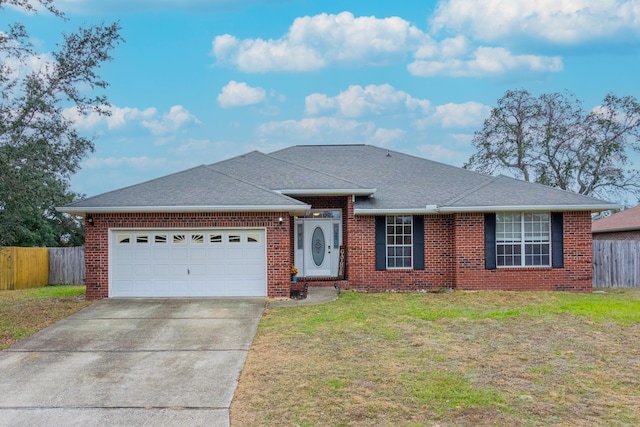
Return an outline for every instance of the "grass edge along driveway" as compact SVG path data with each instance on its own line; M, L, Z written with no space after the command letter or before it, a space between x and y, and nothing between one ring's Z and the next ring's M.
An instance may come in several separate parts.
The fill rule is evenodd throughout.
M453 426L640 425L640 289L608 290L604 293L580 294L556 292L457 292L441 294L368 294L345 292L333 303L307 307L266 309L240 378L231 409L231 426L256 425L350 426L394 425L399 426Z
M27 337L52 324L92 304L94 301L86 301L84 297L85 293L85 286L58 285L20 290L0 290L0 350L7 348L16 342Z

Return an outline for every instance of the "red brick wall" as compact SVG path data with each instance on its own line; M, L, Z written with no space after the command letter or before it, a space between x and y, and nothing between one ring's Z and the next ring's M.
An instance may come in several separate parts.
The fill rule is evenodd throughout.
M484 217L482 213L471 213L425 216L425 270L406 269L375 271L375 216L354 216L351 197L301 198L316 208L343 208L343 241L347 248L347 267L346 276L349 288L370 291L430 290L439 288L525 290L556 290L591 291L592 260L591 243L591 220L589 212L565 212L564 217L564 268L502 268L487 271L484 267ZM85 247L87 299L100 299L108 296L108 228L164 228L257 227L267 229L267 274L268 297L288 297L290 288L290 268L293 259L292 246L293 238L292 221L287 213L165 213L141 214L93 214L94 226L87 225ZM278 217L284 217L283 225L278 224Z
M85 254L87 299L98 299L108 297L108 228L202 228L225 227L247 227L266 228L267 248L267 289L269 297L289 297L290 265L289 213L141 213L115 214L93 214L94 226L87 225L85 232ZM285 221L279 226L278 220L281 216Z
M368 291L407 290L424 290L450 287L459 289L476 290L500 289L505 290L568 290L586 292L591 292L592 258L590 229L591 221L589 212L565 212L564 217L564 268L502 268L487 271L484 266L484 215L480 213L466 213L446 215L425 215L425 269L419 271L406 269L375 271L375 247L374 216L351 217L348 226L351 237L349 241L347 271L350 288Z
M350 288L371 291L402 290L427 290L438 288L454 287L453 270L453 260L452 219L451 215L427 215L424 222L425 226L425 270L400 269L381 271L375 271L375 216L359 216L350 218L349 231L351 236L348 247L347 276Z
M479 290L565 290L584 292L592 292L592 262L591 219L590 212L564 212L564 268L537 267L525 268L499 268L491 271L484 268L484 218L483 213L457 214L454 221L455 275L456 289Z

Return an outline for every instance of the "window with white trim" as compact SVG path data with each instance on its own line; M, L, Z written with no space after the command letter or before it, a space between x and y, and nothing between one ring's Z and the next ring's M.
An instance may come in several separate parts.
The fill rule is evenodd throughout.
M551 266L551 244L550 213L497 213L496 218L496 261L498 267L504 267L547 266Z
M412 259L412 253L413 217L410 215L386 216L386 230L387 268L412 268L413 264Z

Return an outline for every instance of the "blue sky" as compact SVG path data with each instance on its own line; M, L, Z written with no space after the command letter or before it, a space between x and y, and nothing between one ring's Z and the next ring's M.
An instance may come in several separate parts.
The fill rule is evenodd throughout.
M113 52L114 60L101 68L100 75L111 84L106 92L113 107L111 118L69 114L83 134L96 137L96 151L88 155L72 182L73 190L90 196L198 165L212 163L253 150L268 152L296 144L367 143L460 166L472 155L471 137L506 90L524 88L536 94L570 90L589 108L595 107L608 92L640 98L640 0L443 0L439 1L215 0L57 0L56 5L68 15L66 23L46 14L26 15L4 10L5 19L19 19L27 25L43 57L61 41L61 34L92 23L120 21L125 42Z

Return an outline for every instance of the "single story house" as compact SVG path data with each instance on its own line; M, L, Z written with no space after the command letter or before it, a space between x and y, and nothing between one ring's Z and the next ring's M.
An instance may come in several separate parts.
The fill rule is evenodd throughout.
M604 218L594 221L592 225L593 240L640 240L640 204L638 206L621 211Z
M155 296L252 296L289 297L291 286L291 266L297 267L299 281L338 284L343 288L370 291L419 291L444 288L471 290L497 289L512 290L565 290L590 292L592 284L591 212L616 208L612 203L503 176L486 175L394 151L367 145L294 146L268 154L255 151L210 165L201 166L89 198L59 209L86 217L86 282L88 298Z

